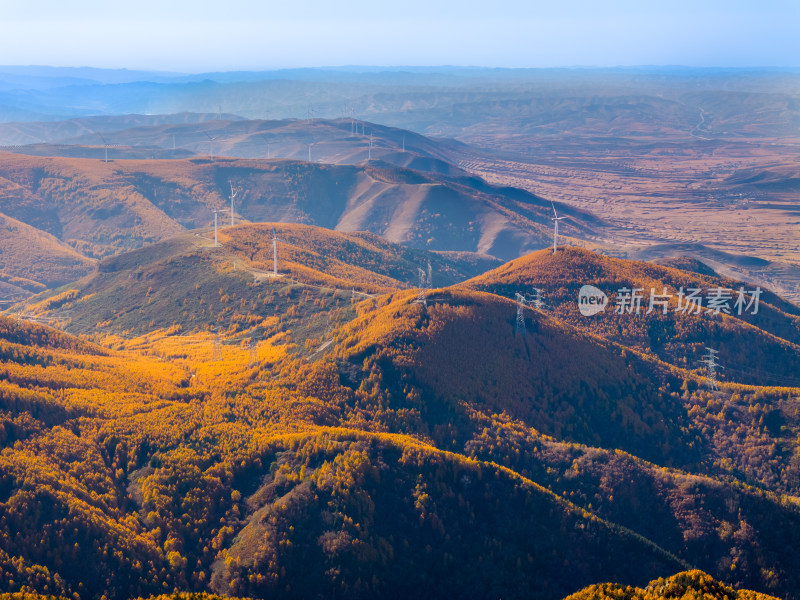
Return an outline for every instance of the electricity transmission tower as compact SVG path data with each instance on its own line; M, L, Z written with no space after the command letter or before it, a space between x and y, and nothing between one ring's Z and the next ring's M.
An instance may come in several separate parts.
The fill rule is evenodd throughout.
M255 366L258 362L258 353L257 342L255 338L251 338L249 345L249 367Z
M415 303L425 306L427 305L426 295L427 285L427 275L426 271L421 268L418 268L419 283L418 288L418 294Z
M702 362L706 369L706 381L707 385L710 390L718 390L719 388L717 381L717 369L722 369L723 367L717 362L718 356L718 351L706 346L707 355L706 353L702 358Z
M525 297L521 294L518 291L515 295L515 299L517 304L516 321L516 325L515 334L517 335L524 334L526 329L525 325L524 310L527 301Z
M217 333L213 341L212 356L212 361L216 362L221 360L221 339L219 334Z

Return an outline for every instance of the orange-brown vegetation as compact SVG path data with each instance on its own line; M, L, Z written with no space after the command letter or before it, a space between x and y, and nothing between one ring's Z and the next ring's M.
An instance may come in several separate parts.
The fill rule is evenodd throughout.
M774 597L748 590L738 590L723 584L699 570L693 570L680 573L667 578L660 578L653 581L644 589L616 584L600 584L591 586L570 596L566 600L670 600L674 599L697 600L774 600Z
M305 243L305 251L286 255L309 274L257 281L253 273L269 262L268 228L244 226L226 232L222 249L178 240L106 260L91 280L36 299L30 310L63 316L93 341L22 321L0 318L0 584L1 590L109 600L187 591L256 598L347 597L476 596L560 598L599 581L617 581L625 590L697 566L726 584L716 584L698 574L676 576L692 590L736 585L793 599L800 586L800 559L792 541L800 532L800 445L797 389L725 383L719 392L702 391L700 374L661 359L632 326L629 345L618 328L587 328L568 315L569 288L550 311L525 310L525 332L515 333L516 306L507 293L530 284L565 281L583 268L590 282L674 283L693 274L570 251L547 260L537 255L462 286L430 290L422 307L414 289L397 289L363 300L324 286L323 276L366 286L384 277L400 283L416 263L363 237L286 227L279 236ZM741 326L782 347L794 326L790 305L765 297L770 333L744 321Z
M486 291L512 298L516 292L531 294L534 287L543 288L545 301L555 315L572 325L637 350L647 352L675 366L690 369L697 368L705 347L710 346L720 351L720 360L725 366L723 377L731 381L764 385L800 386L800 308L763 289L757 315L745 310L739 316L732 301L729 305L731 314L709 314L704 308L701 315L677 311L677 295L680 289L699 288L705 297L710 289L720 288L733 291L733 301L738 289L753 290L756 286L725 278L715 277L642 262L607 257L578 248L562 248L555 256L549 251L540 251L510 262L465 283L467 288ZM609 296L609 303L605 311L592 317L583 317L578 310L578 291L585 284L595 285ZM643 297L640 314L620 314L616 306L621 288L642 290ZM651 289L657 294L671 294L666 315L658 305L648 314Z

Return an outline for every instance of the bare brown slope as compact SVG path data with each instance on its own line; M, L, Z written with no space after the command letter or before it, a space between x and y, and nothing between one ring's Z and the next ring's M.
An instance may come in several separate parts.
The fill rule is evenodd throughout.
M34 281L50 285L59 285L86 275L94 268L95 261L87 258L49 234L17 220L6 216L0 213L0 275L0 280L19 289L13 296L26 295L25 290L35 286ZM14 281L15 277L33 281ZM0 294L0 300L5 298Z
M235 205L238 221L306 223L345 231L366 230L411 247L430 250L479 252L508 260L548 243L551 210L548 202L519 190L492 187L475 178L457 178L417 172L382 163L368 163L360 166L328 165L289 161L218 160L122 161L105 163L99 160L27 157L9 154L0 166L0 212L50 233L90 257L103 257L175 235L182 230L208 226L213 222L212 209L227 206L231 183L240 190ZM570 218L563 223L566 234L579 234L594 226L590 216L565 209Z
M0 212L50 234L73 247L86 256L98 258L173 235L183 228L121 177L121 171L117 165L94 160L41 158L6 155L0 168Z

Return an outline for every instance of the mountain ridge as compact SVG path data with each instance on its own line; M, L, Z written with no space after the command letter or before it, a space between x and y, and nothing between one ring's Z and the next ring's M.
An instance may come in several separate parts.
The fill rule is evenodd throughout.
M231 184L240 189L235 208L238 220L262 222L279 221L301 222L346 230L368 230L414 248L447 251L468 251L505 257L546 244L549 236L549 204L527 193L489 186L474 178L457 178L410 170L382 163L342 166L281 160L264 160L204 159L108 162L84 159L42 158L8 155L0 167L0 213L48 233L87 258L85 273L92 259L101 258L173 236L187 229L206 228L213 222L212 210L228 206ZM588 230L599 225L587 215L564 208L564 214L571 216L565 228L567 233ZM32 270L18 261L8 274L34 279Z

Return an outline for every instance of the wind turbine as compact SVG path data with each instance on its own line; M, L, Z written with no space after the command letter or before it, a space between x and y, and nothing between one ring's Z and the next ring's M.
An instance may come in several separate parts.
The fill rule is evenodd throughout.
M231 202L230 213L231 227L235 226L234 225L234 200L238 193L238 190L235 189L232 183L230 185L231 189L230 202Z
M100 134L98 134L102 140L104 145L105 155L104 163L108 163L108 146L109 146L106 139Z
M553 254L557 254L558 230L558 222L567 217L558 217L554 204L551 199L551 204L553 209L554 215L552 219L554 222L554 239Z
M272 229L273 236L272 241L273 239L273 276L276 277L278 276L277 263L277 242L280 241L284 243L289 243L277 237L277 233L274 225Z
M213 142L218 138L210 136L207 132L203 133L208 137L209 141L209 146L210 150L209 154L212 161L214 160L213 146Z
M226 212L230 209L213 209L214 215L214 247L219 247L220 245L218 242L218 214L224 212Z

